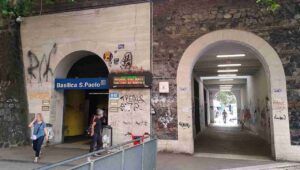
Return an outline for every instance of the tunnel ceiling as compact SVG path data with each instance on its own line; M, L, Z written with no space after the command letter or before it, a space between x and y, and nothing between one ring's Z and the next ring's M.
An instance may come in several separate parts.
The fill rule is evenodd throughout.
M238 71L237 75L240 76L245 76L254 75L262 66L260 62L257 58L255 53L249 48L239 44L235 43L225 42L226 43L221 43L210 49L206 52L203 55L197 62L195 65L194 69L194 73L198 76L216 76L221 73L216 72L221 69L223 70L226 69L238 69ZM218 58L215 56L220 55L227 55L230 54L243 54L247 55L244 57L238 58L240 57L234 58ZM220 64L241 64L241 66L239 67L227 67L221 68L217 66Z
M249 76L254 75L258 70L262 68L262 65L256 56L257 55L252 49L240 44L232 42L223 42L215 45L206 51L200 58L195 65L193 72L196 76L204 78L204 83L207 89L220 89L220 85L232 85L232 89L239 89L244 86L245 86L247 82L246 77ZM236 74L238 78L234 78L230 81L220 81L218 74ZM245 57L238 57L230 58L232 57L224 58L218 58L217 55L232 55L234 54L245 54ZM241 64L241 66L229 67L217 67L221 64L223 65L226 64ZM238 72L218 73L218 70L236 70L237 68ZM205 79L205 77L215 77L211 79ZM225 80L224 76L222 79Z

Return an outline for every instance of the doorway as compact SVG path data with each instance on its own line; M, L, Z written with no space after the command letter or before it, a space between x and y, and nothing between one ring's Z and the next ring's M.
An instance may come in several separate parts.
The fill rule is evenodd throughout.
M238 126L238 121L237 104L237 100L235 96L232 92L224 90L220 91L214 96L214 97L212 105L213 105L213 110L214 118L213 125L218 126Z
M207 127L209 123L208 122L208 107L207 94L207 90L205 89L203 90L204 96L204 107L205 121L205 126Z
M88 128L92 121L93 117L96 112L96 109L100 108L104 110L104 116L107 121L108 113L108 88L103 90L64 90L64 103L63 126L63 139L64 143L68 143L89 144L89 140L90 138L87 133ZM81 78L99 78L97 77L107 78L109 73L106 65L99 56L95 55L89 55L82 58L73 64L68 73L66 78L78 79Z
M199 97L200 99L199 89L199 85L198 81L194 79L194 106L195 116L194 121L196 133L196 135L201 131L200 118L200 102Z

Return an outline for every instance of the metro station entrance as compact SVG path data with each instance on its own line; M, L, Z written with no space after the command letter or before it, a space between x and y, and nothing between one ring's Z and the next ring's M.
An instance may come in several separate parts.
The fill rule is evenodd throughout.
M108 87L106 88L101 86L103 80L107 79L109 73L106 65L99 56L95 55L90 55L83 58L79 60L72 66L67 75L66 79L61 79L67 83L61 83L61 86L64 86L64 103L63 126L63 143L72 143L89 144L89 140L90 138L87 133L88 128L92 121L93 117L96 112L96 109L100 108L104 110L105 123L107 124L108 112ZM99 84L99 90L97 84L97 80Z

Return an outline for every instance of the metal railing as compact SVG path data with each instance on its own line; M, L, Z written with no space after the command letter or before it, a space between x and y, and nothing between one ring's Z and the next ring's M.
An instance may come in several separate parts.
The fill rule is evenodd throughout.
M157 143L157 139L149 139L151 138L145 139L139 138L134 140L133 140L101 150L86 154L72 158L56 163L41 167L36 169L39 170L67 169L72 170L156 170ZM101 154L104 156L98 157L92 157L96 154ZM141 143L137 145L132 144L137 141Z

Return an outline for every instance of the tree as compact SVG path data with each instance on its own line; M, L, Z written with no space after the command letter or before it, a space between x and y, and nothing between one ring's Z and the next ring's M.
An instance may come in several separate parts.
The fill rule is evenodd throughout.
M216 99L222 104L220 105L227 106L230 104L232 104L236 103L236 99L234 95L230 92L226 91L221 91L217 94Z

